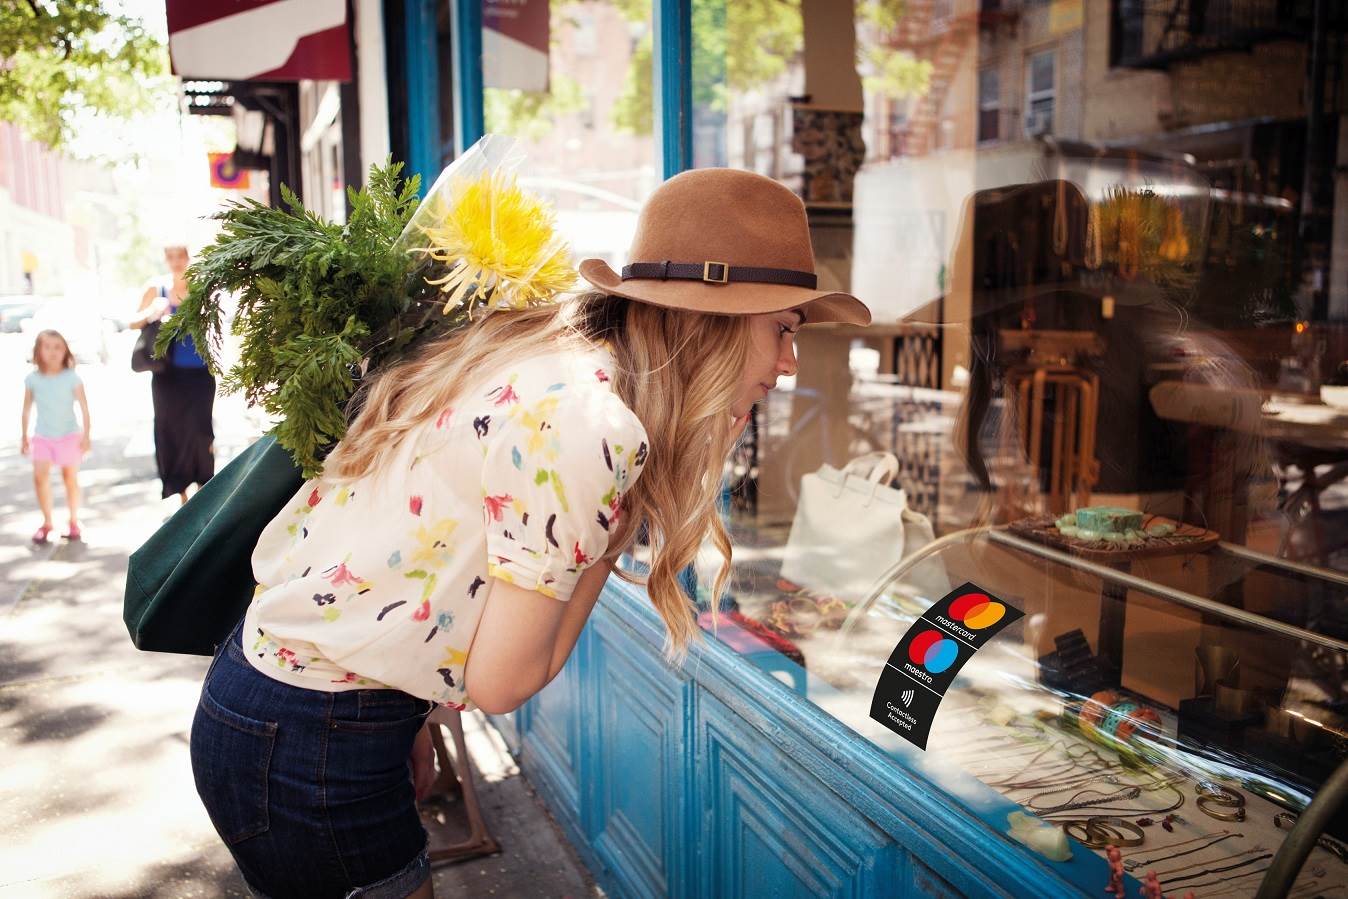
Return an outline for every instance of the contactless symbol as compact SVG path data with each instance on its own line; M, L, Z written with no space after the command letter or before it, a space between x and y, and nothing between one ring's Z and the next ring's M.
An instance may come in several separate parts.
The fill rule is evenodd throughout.
M966 627L972 630L979 630L992 626L1001 620L1006 613L1006 606L982 593L967 593L952 602L949 608L950 617L960 621Z
M922 666L931 674L941 674L951 667L958 658L958 644L953 640L944 636L939 630L928 630L920 634L911 641L908 651L910 660L913 664Z
M910 707L913 701L915 695L915 691L911 689L903 691L900 698L902 703L905 708Z

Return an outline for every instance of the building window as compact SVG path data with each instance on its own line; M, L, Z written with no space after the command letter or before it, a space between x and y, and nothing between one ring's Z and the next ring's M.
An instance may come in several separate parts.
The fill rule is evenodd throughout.
M1030 137L1053 134L1055 94L1055 51L1046 51L1029 56L1026 72L1025 123L1026 135Z
M984 142L999 140L1000 102L1000 78L997 70L989 68L979 71L978 90L978 128L977 141Z
M1111 5L1112 17L1111 66L1127 65L1141 59L1143 54L1144 8L1141 0L1115 0Z

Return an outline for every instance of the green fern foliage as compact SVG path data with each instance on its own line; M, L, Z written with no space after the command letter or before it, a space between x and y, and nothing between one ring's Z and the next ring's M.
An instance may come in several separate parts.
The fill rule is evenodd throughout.
M188 268L189 295L161 330L155 353L162 355L172 340L188 334L227 392L241 392L248 402L283 420L276 436L309 478L321 472L323 451L345 435L345 407L361 375L397 357L431 318L408 288L415 260L394 245L418 204L419 178L400 179L401 163L372 167L367 188L347 191L352 211L345 225L331 224L306 209L290 189L282 187L285 208L274 209L252 200L233 204L215 217L222 222L221 233ZM240 341L240 361L227 371L220 371L225 320Z

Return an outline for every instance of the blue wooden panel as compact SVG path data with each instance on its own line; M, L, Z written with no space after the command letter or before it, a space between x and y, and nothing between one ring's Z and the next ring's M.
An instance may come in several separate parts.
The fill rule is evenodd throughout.
M432 0L409 0L405 5L403 39L404 44L409 146L403 177L420 174L420 185L423 196L440 171L439 83L436 17L436 3Z
M886 834L856 814L849 805L816 781L786 753L715 698L700 697L696 755L699 761L699 804L706 826L701 844L704 852L703 895L721 897L894 896L907 858Z
M454 110L455 132L455 156L461 154L485 133L484 115L482 57L482 0L453 0L454 52L453 65L456 83Z
M676 837L686 823L683 801L687 775L685 692L682 679L672 675L655 653L635 640L633 632L601 609L594 620L587 684L594 684L595 741L592 747L594 766L585 768L590 787L582 801L593 800L583 814L595 853L614 874L618 895L643 896L683 895L685 878L677 852L687 841Z
M569 808L578 808L581 801L579 760L582 754L581 737L581 716L576 712L580 702L580 665L569 664L530 702L522 736L528 753L546 770L546 774ZM572 662L579 661L573 656Z
M692 90L692 0L653 0L654 33L653 38L653 119L658 130L656 147L659 154L662 177L667 178L692 167L692 131L693 113Z

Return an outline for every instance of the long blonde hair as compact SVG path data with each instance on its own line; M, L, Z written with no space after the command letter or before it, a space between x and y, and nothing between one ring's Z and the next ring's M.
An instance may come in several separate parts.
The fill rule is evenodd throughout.
M666 654L671 661L682 660L691 641L702 638L679 578L709 536L723 560L712 588L719 597L730 573L731 544L716 508L724 462L734 440L731 410L750 345L748 318L672 310L598 293L587 293L561 304L520 311L493 311L462 330L430 342L362 388L361 407L344 438L325 461L324 477L346 482L379 470L411 432L452 403L473 378L528 356L564 349L586 349L604 340L613 348L616 364L612 388L641 421L647 432L649 455L640 478L624 498L624 513L604 559L614 559L632 546L643 523L650 549L649 572L644 579L617 567L615 574L631 583L645 583L652 603L667 627Z

